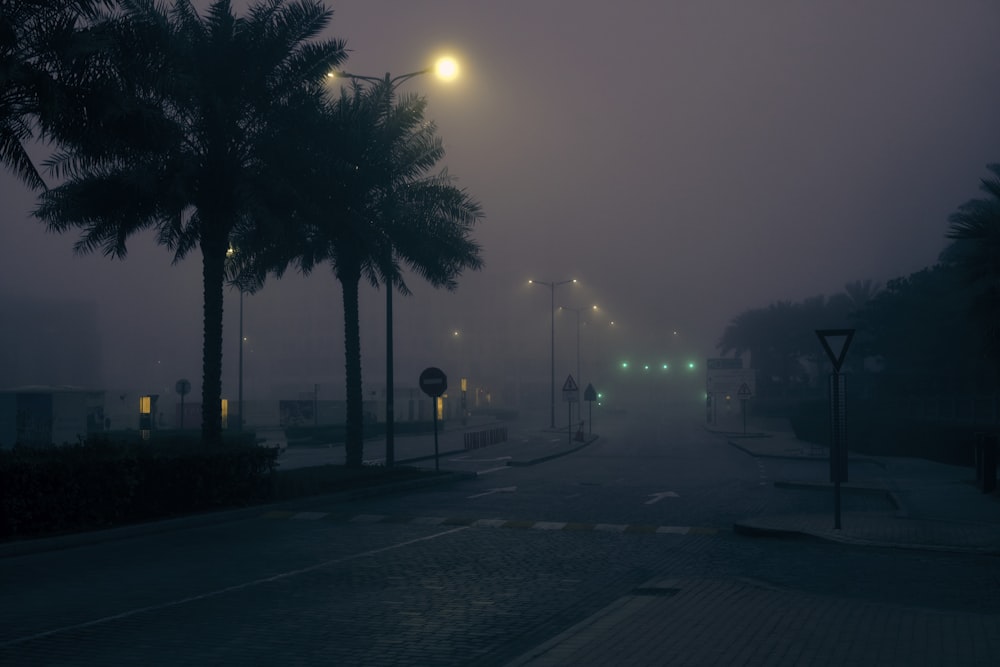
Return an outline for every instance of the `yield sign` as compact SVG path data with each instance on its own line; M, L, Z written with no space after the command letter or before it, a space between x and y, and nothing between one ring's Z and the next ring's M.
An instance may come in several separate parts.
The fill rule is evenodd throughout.
M852 341L855 329L826 329L815 331L835 370L838 374L846 356L847 351ZM838 339L842 339L842 346L839 353L835 353L830 343L830 339Z

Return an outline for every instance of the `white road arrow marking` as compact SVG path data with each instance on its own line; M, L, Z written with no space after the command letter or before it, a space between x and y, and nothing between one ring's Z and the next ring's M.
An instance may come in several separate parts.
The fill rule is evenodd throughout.
M498 493L511 493L516 492L517 488L515 485L510 487L494 488L486 492L474 495L468 496L467 499L472 499L485 496L492 495Z
M649 494L650 500L646 501L645 504L649 505L657 502L667 497L679 497L677 493L669 491Z

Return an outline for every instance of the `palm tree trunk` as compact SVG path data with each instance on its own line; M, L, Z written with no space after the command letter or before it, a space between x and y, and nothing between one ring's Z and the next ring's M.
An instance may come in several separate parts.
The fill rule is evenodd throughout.
M342 288L344 313L346 398L346 425L345 464L349 467L361 467L363 462L363 400L361 358L361 347L359 317L359 288L360 276L356 274L348 277L339 276Z
M203 269L203 368L202 391L202 441L206 444L221 444L221 386L225 250L224 245L221 253L202 243Z

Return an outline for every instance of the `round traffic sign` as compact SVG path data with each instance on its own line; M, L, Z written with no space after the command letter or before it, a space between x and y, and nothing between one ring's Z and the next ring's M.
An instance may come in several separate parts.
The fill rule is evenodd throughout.
M447 389L447 378L445 374L441 369L434 367L430 367L423 370L419 377L419 387L428 395L435 398L442 396Z
M175 385L175 390L179 395L183 396L189 393L191 388L190 382L186 379L182 379L177 381Z

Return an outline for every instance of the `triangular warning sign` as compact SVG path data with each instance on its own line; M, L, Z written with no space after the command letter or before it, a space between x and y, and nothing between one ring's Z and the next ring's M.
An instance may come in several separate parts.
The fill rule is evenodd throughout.
M827 329L815 331L834 368L834 371L839 373L849 347L852 341L855 329ZM830 339L838 339L842 339L842 346L839 353L835 353L831 346Z
M578 387L572 375L568 375L566 380L562 388L562 391L578 391Z

